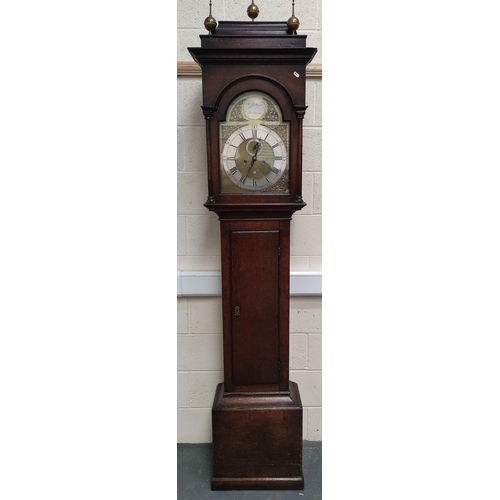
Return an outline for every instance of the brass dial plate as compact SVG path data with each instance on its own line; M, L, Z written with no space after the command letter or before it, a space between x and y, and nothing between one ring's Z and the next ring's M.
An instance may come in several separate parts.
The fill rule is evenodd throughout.
M288 192L289 138L289 122L283 122L281 110L275 100L263 92L251 91L238 96L229 106L225 121L219 123L221 193L271 193Z

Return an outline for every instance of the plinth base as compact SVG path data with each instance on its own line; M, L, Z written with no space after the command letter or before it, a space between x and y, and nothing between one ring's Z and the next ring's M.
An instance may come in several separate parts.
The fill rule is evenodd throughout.
M301 477L293 478L286 477L282 478L259 478L255 477L251 478L212 478L211 487L212 490L235 490L239 489L244 490L256 490L260 489L265 490L274 490L278 489L287 490L304 490L304 479L302 475Z
M304 489L304 482L302 468L302 406L297 384L290 381L289 392L233 393L224 394L224 384L218 384L212 411L213 443L213 475L211 484L212 490L229 489Z

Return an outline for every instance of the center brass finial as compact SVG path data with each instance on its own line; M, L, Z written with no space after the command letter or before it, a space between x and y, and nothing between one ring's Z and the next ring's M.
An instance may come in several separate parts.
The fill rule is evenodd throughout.
M252 4L248 6L247 11L248 16L254 21L254 19L258 17L259 13L259 8L254 4L254 0L252 0Z

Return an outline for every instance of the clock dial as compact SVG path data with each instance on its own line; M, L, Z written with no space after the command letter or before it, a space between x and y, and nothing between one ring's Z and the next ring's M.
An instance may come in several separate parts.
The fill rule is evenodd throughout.
M227 177L237 186L245 190L254 191L260 191L271 187L285 174L287 152L285 144L279 135L271 129L264 125L246 125L234 131L225 143L222 153L222 164Z
M280 108L276 101L266 94L256 91L245 93L237 97L228 108L226 120L219 123L221 188L221 193L271 193L288 192L288 148L289 126L288 122L283 122Z

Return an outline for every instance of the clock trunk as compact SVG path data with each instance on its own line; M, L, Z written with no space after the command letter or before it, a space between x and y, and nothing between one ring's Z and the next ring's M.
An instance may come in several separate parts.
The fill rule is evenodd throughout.
M288 391L289 341L289 248L290 220L264 219L260 218L237 220L223 218L220 222L221 226L223 312L224 374L225 392L251 392Z

